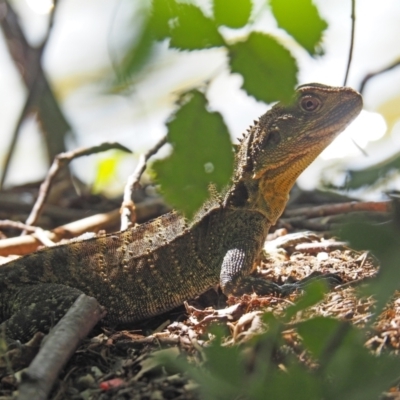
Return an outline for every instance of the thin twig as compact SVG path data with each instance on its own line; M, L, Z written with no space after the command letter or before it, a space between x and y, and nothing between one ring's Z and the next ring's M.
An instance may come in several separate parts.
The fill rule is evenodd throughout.
M149 150L144 154L140 156L138 164L135 170L128 178L124 191L124 195L123 200L120 211L121 215L121 232L129 228L134 224L136 220L136 216L135 205L132 200L132 194L134 190L138 187L140 179L147 166L147 162L150 157L157 153L160 148L166 143L166 137L164 137L159 141Z
M87 148L82 148L60 154L56 156L49 170L45 179L40 187L37 200L31 212L26 221L27 225L34 225L40 215L47 197L49 193L52 182L61 168L76 158L93 154L109 150L110 149L118 149L130 153L130 150L118 143L114 142L105 142L100 145Z
M30 226L20 222L11 220L0 220L0 228L10 228L14 229L25 230L32 233L36 231L36 227Z
M357 211L382 212L391 212L391 201L382 201L380 202L350 202L334 204L329 204L320 206L310 207L305 207L288 210L285 211L283 217L290 220L290 218L295 217L301 217L305 219L310 218L314 218L333 215L353 212Z
M39 227L35 227L24 224L20 222L9 220L0 220L0 228L10 228L19 229L30 233L34 233L36 238L44 245L48 247L53 246L56 244L47 236L47 231L46 231Z
M389 71L400 65L400 59L398 59L388 66L376 72L367 74L362 81L360 85L359 91L362 95L363 94L365 87L369 80L375 77L376 76Z
M354 39L355 33L355 18L356 20L355 13L355 0L351 0L351 18L352 22L351 29L351 39L347 65L345 77L344 82L344 86L346 86L348 78L351 63L353 54Z

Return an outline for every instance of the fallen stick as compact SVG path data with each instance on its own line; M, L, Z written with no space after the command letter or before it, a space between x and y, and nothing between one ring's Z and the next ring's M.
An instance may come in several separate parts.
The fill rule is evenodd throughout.
M105 315L104 309L99 304L96 299L82 294L77 299L62 319L56 325L45 339L39 352L26 371L21 374L21 383L19 387L19 393L18 400L41 400L46 399L52 388L61 370L73 354L79 344L93 328Z

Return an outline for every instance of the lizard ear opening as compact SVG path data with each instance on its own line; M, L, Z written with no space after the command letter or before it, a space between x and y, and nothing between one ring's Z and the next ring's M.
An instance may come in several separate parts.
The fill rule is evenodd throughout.
M266 141L266 145L269 146L275 146L281 141L281 137L279 131L280 130L273 130L269 132Z

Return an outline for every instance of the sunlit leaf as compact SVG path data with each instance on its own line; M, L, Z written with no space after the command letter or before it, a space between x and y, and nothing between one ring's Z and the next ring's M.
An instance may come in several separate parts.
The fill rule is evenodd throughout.
M170 36L171 29L173 22L174 18L176 18L178 14L178 6L175 0L152 0L152 8L150 22L150 26L153 32L154 36L157 40L162 40Z
M113 151L108 153L107 157L101 156L97 163L96 174L93 185L92 190L93 193L99 193L111 188L115 183L118 170L119 163L127 156L118 151Z
M220 114L215 112L208 112L206 97L199 92L195 91L190 94L190 100L177 111L173 120L168 123L168 139L173 147L173 152L167 159L155 162L153 166L167 202L182 211L190 218L208 197L208 186L211 181L220 189L227 184L232 174L233 158L229 133Z
M241 74L244 80L242 85L249 95L253 96L257 99L268 103L280 100L289 101L293 93L297 81L296 77L298 70L295 60L287 49L270 36L262 33L251 33L245 41L228 46L230 60L231 70Z
M171 27L171 33L170 31L171 40L170 45L173 47L186 50L204 49L224 45L224 41L218 31L214 21L206 17L198 7L188 4L179 4L176 17L174 20L170 21Z
M215 20L218 25L224 25L233 28L238 28L242 27L247 24L250 17L252 8L252 4L251 0L238 0L234 1L230 0L214 0L213 2L214 16Z
M325 20L321 18L315 5L314 5L312 0L270 0L272 11L280 27L287 31L301 45L312 55L317 52L317 47L322 38L323 32L328 26Z

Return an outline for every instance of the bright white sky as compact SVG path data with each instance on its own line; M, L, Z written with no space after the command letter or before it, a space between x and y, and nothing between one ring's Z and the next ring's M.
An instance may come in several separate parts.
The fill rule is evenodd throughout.
M222 113L233 137L239 136L251 122L265 112L267 105L255 101L240 90L241 76L228 74L225 68L225 53L219 49L204 52L179 54L160 47L160 53L138 82L132 94L110 95L107 78L111 69L110 57L121 56L124 48L138 21L133 9L143 3L128 0L60 0L52 35L45 54L45 67L64 110L74 129L76 137L69 147L94 145L104 141L118 141L137 152L142 152L165 133L164 122L173 109L174 93L214 77L207 92L212 108ZM274 20L267 12L258 23L256 28L278 35L300 62L300 83L315 82L337 85L343 84L350 38L350 0L321 0L316 2L321 14L330 23L325 38L325 56L314 60L290 38L278 29ZM383 68L400 56L398 41L400 34L400 2L396 0L363 0L357 2L357 17L355 51L348 85L357 88L361 80L367 73ZM363 148L386 133L386 123L380 115L373 112L385 101L400 94L400 68L371 81L365 94L365 112L324 153L302 177L301 184L309 188L314 187L320 168L338 158L350 159L352 162L366 158L352 142ZM4 41L0 37L0 92L2 145L0 149L0 159L3 163L12 131L27 94L9 57ZM8 184L42 178L46 170L41 142L35 122L31 120L24 124L19 147ZM45 30L47 14L52 4L49 0L14 0L27 34L32 43L38 44ZM89 181L93 180L96 168L95 157L88 157L74 163L81 177ZM134 165L129 162L119 178L121 186ZM373 158L384 156L373 154Z

